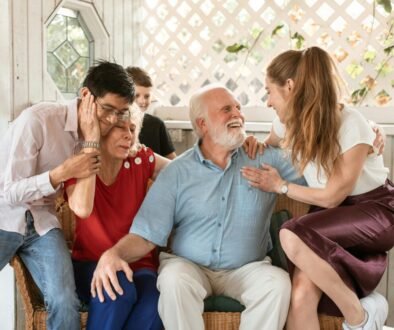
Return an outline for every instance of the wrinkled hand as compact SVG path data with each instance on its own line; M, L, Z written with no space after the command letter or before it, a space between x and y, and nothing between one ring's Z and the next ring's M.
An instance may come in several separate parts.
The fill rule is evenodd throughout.
M94 101L94 96L89 92L84 96L82 96L81 104L80 105L81 109L80 116L80 127L85 141L89 141L100 142L100 128L98 119L97 114L97 109L96 104Z
M93 174L97 174L101 168L100 154L99 150L93 150L92 152L86 153L81 153L77 155L71 157L65 160L65 161L62 165L65 175L63 176L67 179L72 178L84 178L88 177Z
M249 184L253 187L258 188L263 191L280 193L280 189L284 181L280 176L278 172L274 167L265 164L261 164L261 168L249 167L242 167L241 172L244 178L249 181Z
M376 137L373 143L374 152L375 152L379 155L383 154L386 140L386 135L382 127L376 124L375 125L373 128L374 133L375 131Z
M116 300L116 295L113 290L113 287L119 295L123 295L123 290L120 285L117 276L117 271L123 271L130 282L132 282L132 277L133 273L128 264L123 260L111 249L105 252L101 257L94 272L91 284L91 295L95 298L97 293L100 302L104 302L103 286L108 295L112 300Z
M265 149L268 146L263 142L259 142L257 138L255 136L251 135L246 138L244 142L242 147L247 154L250 159L255 159L257 152L261 155L263 154Z

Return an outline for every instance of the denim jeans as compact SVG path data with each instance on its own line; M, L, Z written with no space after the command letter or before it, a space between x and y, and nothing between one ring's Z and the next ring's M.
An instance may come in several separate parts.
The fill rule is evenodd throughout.
M48 312L47 325L47 330L60 329L69 330L80 329L79 312L78 313L79 301L76 294L71 258L62 231L56 228L51 230L43 236L39 236L35 230L34 223L31 213L27 210L26 215L26 221L27 225L25 235L17 233L0 230L0 270L4 267L15 254L19 255L30 272L35 282L41 291Z

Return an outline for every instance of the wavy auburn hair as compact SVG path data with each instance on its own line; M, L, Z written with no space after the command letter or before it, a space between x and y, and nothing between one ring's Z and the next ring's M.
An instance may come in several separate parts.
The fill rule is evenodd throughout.
M290 78L295 82L288 100L285 119L286 133L282 146L290 150L292 161L302 173L309 162L315 162L318 168L318 175L322 169L328 178L332 172L334 163L340 154L340 147L338 139L338 132L340 127L339 106L340 89L339 78L335 64L327 52L318 47L312 47L301 51L289 50L277 56L267 68L267 75L271 82L280 86L284 86Z

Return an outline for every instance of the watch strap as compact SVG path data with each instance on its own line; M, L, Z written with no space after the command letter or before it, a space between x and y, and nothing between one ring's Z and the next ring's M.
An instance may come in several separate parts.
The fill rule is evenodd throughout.
M98 149L100 148L100 144L98 142L92 141L82 141L80 144L81 148L94 148Z

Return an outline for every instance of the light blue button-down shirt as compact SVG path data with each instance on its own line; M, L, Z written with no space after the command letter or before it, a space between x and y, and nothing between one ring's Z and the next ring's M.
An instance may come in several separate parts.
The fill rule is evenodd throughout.
M173 161L164 169L150 189L134 221L130 231L160 246L166 246L168 237L173 229L174 234L170 244L173 253L200 265L214 269L233 269L254 261L262 260L271 247L269 231L270 220L276 197L274 193L263 192L250 186L242 176L240 170L244 166L259 166L263 163L269 164L277 168L281 176L286 180L303 184L304 180L299 178L290 161L281 150L273 148L266 149L263 155L257 155L255 160L250 160L241 147L234 151L228 164L224 170L203 157L197 143L194 148L187 151Z

